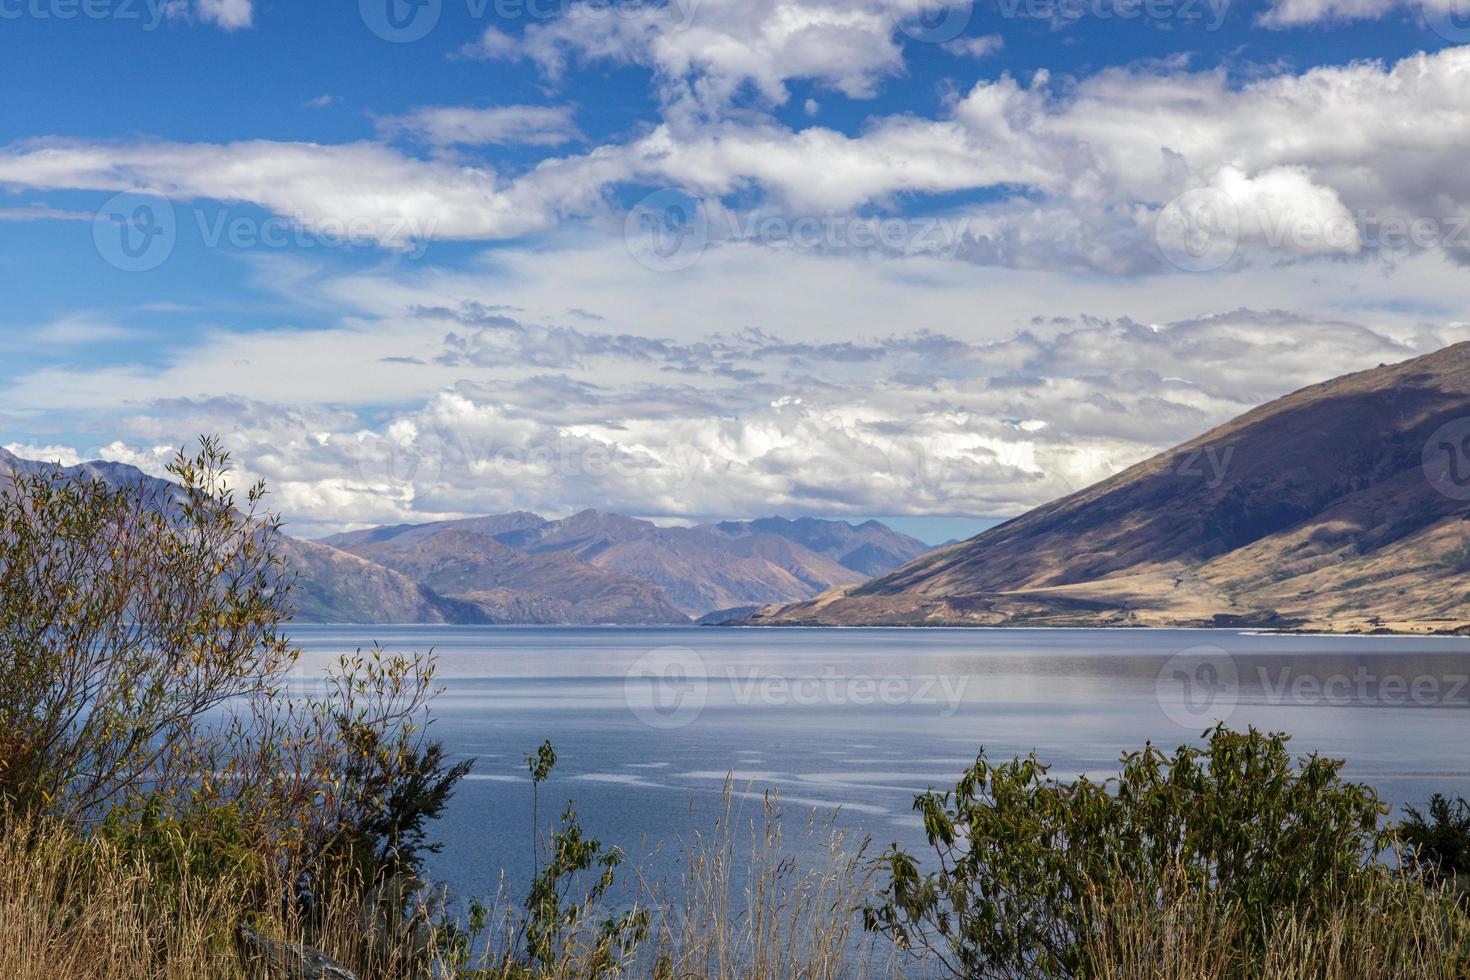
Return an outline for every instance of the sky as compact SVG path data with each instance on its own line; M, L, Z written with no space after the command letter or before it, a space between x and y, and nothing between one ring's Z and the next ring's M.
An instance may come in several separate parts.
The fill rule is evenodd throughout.
M961 535L1092 483L1293 389L1470 338L1470 0L368 0L335 4L247 0L0 0L0 445L29 458L118 460L159 474L174 451L211 432L233 450L242 480L265 479L290 530L310 537L361 526L523 510L559 517L590 507L675 523L774 515L887 520L933 541Z

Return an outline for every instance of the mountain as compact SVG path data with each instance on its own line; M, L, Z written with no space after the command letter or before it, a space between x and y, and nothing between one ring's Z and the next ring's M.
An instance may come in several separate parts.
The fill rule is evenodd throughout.
M448 600L399 573L331 547L282 535L279 544L281 555L296 576L291 597L296 622L345 622L369 624L408 623L434 624L486 622L487 618L475 605ZM168 492L173 485L126 464L93 461L59 469L63 476L81 475L101 480L111 486L141 486L148 492ZM27 473L58 469L54 463L26 460L0 448L0 479L11 469Z
M283 536L281 543L282 556L297 577L291 595L295 621L367 624L445 624L494 622L477 604L447 599L404 575L332 547Z
M1195 626L1264 624L1335 630L1454 628L1470 620L1470 480L1462 470L1470 459L1470 344L1459 344L1426 356L1328 381L1276 400L1102 482L860 585L832 590L812 600L764 609L745 622L756 624L998 625L1002 624Z
M402 574L436 593L476 606L490 621L511 623L620 624L683 624L690 618L674 606L660 588L636 576L601 568L568 553L527 554L503 544L489 533L501 527L516 530L498 517L358 532L329 538L334 546Z
M919 540L895 531L880 522L871 520L856 526L846 522L803 518L795 520L775 517L741 522L722 522L701 527L735 538L759 535L774 535L793 542L844 567L870 577L888 572L933 549Z
M704 528L660 527L646 521L588 510L561 521L549 522L533 540L527 539L520 545L531 553L570 552L599 567L635 575L661 586L680 608L695 615L735 606L787 601L813 595L837 585L861 582L866 576L780 536L756 534L736 538Z
M327 543L397 569L442 594L466 598L472 589L503 587L554 598L569 595L564 577L579 569L587 584L575 590L575 602L585 602L591 583L583 567L590 567L625 583L629 576L661 590L684 617L701 617L713 611L755 607L807 598L837 586L861 582L875 573L893 569L926 550L925 544L872 521L859 526L834 521L769 519L685 527L663 527L645 520L588 510L559 521L524 513L350 532L325 539ZM468 579L459 576L477 550L485 558ZM578 614L548 607L547 615L574 617ZM667 609L651 622L671 622ZM451 531L476 537L442 538ZM503 615L487 607L487 615Z
M687 527L661 527L647 521L589 510L556 522L525 512L428 524L381 527L340 534L316 543L286 538L281 548L297 575L294 597L298 621L383 623L682 624L718 610L720 620L771 604L804 599L894 568L926 550L924 544L873 521L857 526L843 522L778 518ZM168 486L128 465L93 461L73 468L115 484L143 482ZM31 471L44 465L3 454L0 460Z

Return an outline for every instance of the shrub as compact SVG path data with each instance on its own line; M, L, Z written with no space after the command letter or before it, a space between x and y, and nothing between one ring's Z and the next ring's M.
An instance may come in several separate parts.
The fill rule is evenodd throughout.
M951 791L922 793L914 802L938 859L938 871L921 873L916 859L895 846L880 859L886 880L881 903L866 909L867 926L890 935L902 948L927 952L954 976L1072 976L1085 971L1096 896L1130 892L1160 900L1184 892L1206 893L1220 906L1241 910L1243 922L1234 943L1247 955L1259 954L1282 921L1312 922L1336 914L1371 888L1383 872L1374 862L1388 840L1377 828L1385 809L1371 788L1341 781L1341 763L1309 755L1293 767L1285 735L1231 732L1221 727L1210 733L1208 748L1180 747L1171 758L1152 746L1123 757L1121 775L1106 781L1056 782L1033 756L994 766L982 754Z
M194 457L179 453L168 468L175 481L118 486L78 473L12 471L0 496L0 730L5 733L0 795L10 807L96 820L115 805L179 797L184 808L207 796L241 799L259 784L259 770L238 766L224 779L210 779L242 757L238 744L248 726L229 722L269 698L296 658L280 627L288 613L288 580L276 547L279 524L262 511L264 488L256 484L239 504L226 482L230 457L208 438Z
M1458 883L1465 905L1470 909L1470 803L1461 797L1452 802L1441 794L1433 794L1425 813L1413 808L1406 808L1407 817L1398 832L1417 868L1432 882Z

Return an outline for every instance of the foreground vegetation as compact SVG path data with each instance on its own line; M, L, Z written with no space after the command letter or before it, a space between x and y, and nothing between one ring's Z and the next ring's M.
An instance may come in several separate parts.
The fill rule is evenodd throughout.
M226 483L228 457L207 440L195 455L175 459L172 484L126 488L50 472L11 474L0 495L0 976L8 978L338 977L377 978L827 978L870 976L1202 978L1461 978L1470 976L1470 804L1438 798L1396 825L1372 789L1342 780L1340 762L1290 756L1285 736L1221 730L1170 755L1150 746L1124 758L1116 780L1057 783L1034 757L993 763L982 754L951 790L915 800L933 853L921 857L896 846L879 855L813 816L792 833L774 796L747 814L728 784L723 817L706 832L668 843L679 870L673 880L649 880L621 850L596 838L570 804L536 842L536 873L526 896L446 896L423 879L434 825L471 763L451 763L432 734L433 659L371 651L312 675L284 635L292 584L259 486L238 502ZM525 759L536 793L555 776L556 751L548 742Z

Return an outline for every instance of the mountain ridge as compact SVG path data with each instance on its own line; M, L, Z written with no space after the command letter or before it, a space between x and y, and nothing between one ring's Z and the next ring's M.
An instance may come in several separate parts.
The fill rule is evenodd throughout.
M587 510L555 522L525 511L456 520L366 528L312 541L283 535L280 546L295 575L295 621L384 624L677 625L818 594L834 585L860 582L868 575L834 560L856 550L862 562L896 566L928 546L873 521L856 527L846 522L775 518L691 527L663 527L635 518ZM84 473L114 485L141 484L157 490L173 485L127 464L92 461L58 468L64 473ZM28 472L56 468L59 464L26 460L0 448L0 464ZM821 555L792 538L808 539L825 553Z
M785 606L769 606L742 622L753 625L1129 625L1176 626L1258 625L1339 631L1397 628L1421 632L1461 628L1470 584L1470 490L1446 483L1460 446L1469 459L1470 421L1470 342L1419 357L1315 384L1259 407L1100 482L868 581ZM1453 428L1450 454L1441 456L1438 432Z

